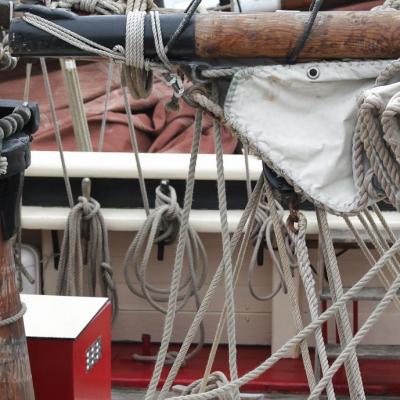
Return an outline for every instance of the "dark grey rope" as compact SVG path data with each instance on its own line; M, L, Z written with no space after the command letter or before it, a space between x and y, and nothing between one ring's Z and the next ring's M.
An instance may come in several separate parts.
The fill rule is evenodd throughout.
M304 47L310 35L315 22L317 16L323 4L323 0L314 0L310 7L311 14L306 24L302 35L299 39L296 45L291 52L288 57L287 62L288 64L292 64L296 62L297 58Z

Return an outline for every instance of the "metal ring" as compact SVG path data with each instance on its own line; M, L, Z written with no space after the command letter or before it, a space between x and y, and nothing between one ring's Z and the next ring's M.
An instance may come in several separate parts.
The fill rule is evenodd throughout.
M320 75L320 71L318 67L314 66L313 66L309 68L308 67L307 74L308 78L312 80L314 80L318 79Z

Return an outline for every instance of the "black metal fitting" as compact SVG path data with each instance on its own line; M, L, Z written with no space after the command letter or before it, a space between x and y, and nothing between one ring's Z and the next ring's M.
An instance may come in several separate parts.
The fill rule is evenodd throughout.
M10 115L18 107L24 106L29 108L31 112L31 117L27 124L18 132L3 139L1 154L2 157L6 157L8 164L6 173L0 176L0 222L3 240L8 240L14 235L16 227L17 217L19 211L21 195L22 182L25 169L30 165L30 149L31 135L39 128L40 116L38 107L36 103L28 103L20 101L10 100L0 100L0 118Z

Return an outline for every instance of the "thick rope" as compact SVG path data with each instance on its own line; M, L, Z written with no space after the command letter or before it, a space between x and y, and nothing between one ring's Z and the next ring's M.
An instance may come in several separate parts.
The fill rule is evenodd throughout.
M224 173L223 154L221 128L217 121L214 123L216 160L217 166L217 188L221 227L222 249L223 254L222 258L224 267L225 301L227 312L227 332L228 340L230 379L234 380L238 378L237 364L236 331L234 295L233 280L234 276L233 271L232 256L230 244L230 237L227 216L227 208L226 191ZM239 392L235 390L232 394L232 399L239 400Z
M314 389L308 398L308 400L318 400L327 383L332 379L335 374L343 364L355 351L356 347L363 339L379 319L385 310L397 295L397 293L400 287L400 274L399 274L383 298L354 337L346 346L334 362L325 375Z
M0 320L0 328L3 327L8 326L18 321L23 317L27 310L25 303L21 303L21 309L14 315L10 317L3 319Z
M288 341L271 356L258 366L241 377L239 379L219 388L203 393L190 395L183 397L172 397L171 400L210 400L217 396L230 392L235 387L239 387L255 379L274 365L289 351L300 344L308 335L312 334L315 330L332 317L366 286L389 261L397 254L400 249L400 238L393 245L363 277L341 297L336 301L323 313L319 316L317 320L313 321ZM400 282L400 275L398 279Z
M343 296L343 288L339 271L335 252L327 219L326 211L316 208L317 218L322 240L322 248L325 261L326 269L328 276L328 281L332 298L335 302ZM357 357L355 352L353 352L345 365L345 368L349 386L349 390L351 399L358 400L365 399L365 395L361 375L359 368ZM341 346L343 348L349 343L352 338L349 316L346 307L342 307L339 311L337 318L337 323Z
M12 113L0 119L0 175L3 175L7 173L8 163L7 158L1 155L4 140L18 132L20 132L23 128L29 121L31 116L31 112L29 107L23 106L19 106L14 109Z
M192 204L195 179L195 172L202 130L201 126L202 122L202 112L199 108L196 113L194 133L193 138L184 201L184 206L182 214L182 220L179 232L174 264L172 273L170 295L168 302L167 311L165 319L163 333L159 351L153 373L145 398L147 400L152 400L155 396L157 387L165 361L173 329L174 319L177 307L177 303L179 288L179 283L181 279L181 275L186 244L188 238L189 224L189 217Z
M97 281L100 280L100 292L102 296L109 297L112 303L113 311L113 319L115 319L118 309L118 297L115 283L113 279L113 272L110 263L110 257L108 243L108 234L104 219L100 211L100 204L92 198L87 199L86 197L80 195L78 204L75 205L70 212L66 223L59 262L59 267L57 283L57 293L61 295L84 296L96 296ZM84 235L84 242L81 240Z
M281 260L284 277L287 287L294 325L297 332L301 331L303 324L296 290L294 284L294 280L291 273L289 256L288 257L284 239L281 228L279 215L275 205L275 198L271 187L268 181L265 179L265 188L266 196L271 215L274 230L279 254ZM311 361L310 354L306 341L301 341L300 346L303 363L310 389L313 389L316 383Z
M223 261L221 261L214 275L200 306L181 346L179 352L173 365L170 370L163 386L159 397L162 399L166 397L185 358L185 356L203 319L216 292L220 286L221 281L223 277L224 267ZM231 240L231 244L232 252L235 251L241 237L247 221L248 225L235 267L236 282L237 281L246 249L249 236L254 220L257 205L260 199L264 182L263 176L261 176L258 181L246 206ZM220 340L217 340L218 330L222 331L224 324L225 318L221 316L218 329L210 353L210 359L215 351ZM207 368L204 379L207 379ZM211 366L207 367L211 371Z
M298 229L297 233L292 232L288 227L288 230L291 234L291 238L295 245L295 251L297 258L299 268L299 272L303 283L312 321L317 320L319 315L319 304L317 296L316 287L312 269L311 268L306 241L306 234L307 222L303 214L299 213ZM321 328L317 328L315 331L315 338L318 356L322 369L323 376L327 373L329 366L326 350ZM332 382L329 381L327 388L328 399L336 399Z
M123 263L123 268L126 282L129 289L137 296L145 299L157 310L165 314L166 311L162 304L168 301L170 293L169 289L159 289L147 281L146 274L152 249L156 245L161 243L170 244L174 242L182 222L182 211L178 204L175 190L170 185L168 194L164 194L160 187L156 187L156 204L155 209L151 211L146 220L129 247ZM200 238L190 225L189 228L185 251L188 262L189 275L180 285L179 290L177 312L183 309L189 300L194 296L197 309L200 303L200 297L199 292L205 281L208 262L205 249ZM186 361L196 355L202 348L204 341L204 328L203 324L200 328L200 340L194 350L186 356ZM154 356L145 356L134 354L134 359L145 361L155 361ZM136 288L130 277L129 270L133 267L135 276L141 287ZM168 352L166 359L166 364L170 364L174 361L176 352Z
M60 8L73 9L85 12L92 14L113 15L120 15L125 13L126 6L123 2L119 1L111 0L62 0L60 1L52 1L50 4L50 8Z

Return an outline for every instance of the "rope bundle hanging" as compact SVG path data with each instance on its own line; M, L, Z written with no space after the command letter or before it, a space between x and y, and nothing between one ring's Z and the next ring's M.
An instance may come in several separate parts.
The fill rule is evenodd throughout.
M111 299L113 312L113 319L115 319L118 309L118 297L115 283L113 279L113 272L110 263L110 257L108 243L108 234L104 219L100 211L100 204L90 196L80 196L77 203L71 210L68 216L61 248L57 285L57 293L61 295L84 296L96 296L97 286L99 282L101 295Z
M182 223L182 210L179 206L175 189L168 184L169 193L164 193L161 186L156 187L156 194L155 209L151 211L129 247L123 263L123 267L126 283L133 294L148 301L155 309L165 314L166 310L162 303L168 302L170 290L156 287L148 282L147 277L151 252L155 245L166 244L171 244L175 241ZM189 224L188 229L188 235L185 246L185 250L188 266L188 276L181 281L179 289L177 313L183 308L193 296L197 307L200 303L200 297L199 292L205 281L208 263L206 252L200 237ZM193 357L202 347L204 340L204 327L202 326L200 332L200 340L194 351L188 355L187 359ZM142 356L136 353L134 359L154 361L154 357ZM169 352L166 363L173 363L175 353ZM132 281L130 269L133 269L139 288Z
M268 205L263 197L258 206L256 213L254 226L251 233L251 237L254 247L249 266L248 273L248 285L250 292L255 299L262 301L266 301L272 299L281 289L286 295L287 289L280 260L275 251L273 241L274 234L272 220L268 206ZM257 267L257 259L260 251L262 251L264 247L266 247L271 258L273 267L279 275L279 280L275 288L272 289L271 293L264 295L257 294L253 284L253 280L252 278ZM284 210L280 204L276 201L276 205L282 229L285 233L285 244L290 262L290 266L292 269L297 268L297 264L296 259L293 253L293 246L290 240L286 226L283 221Z

